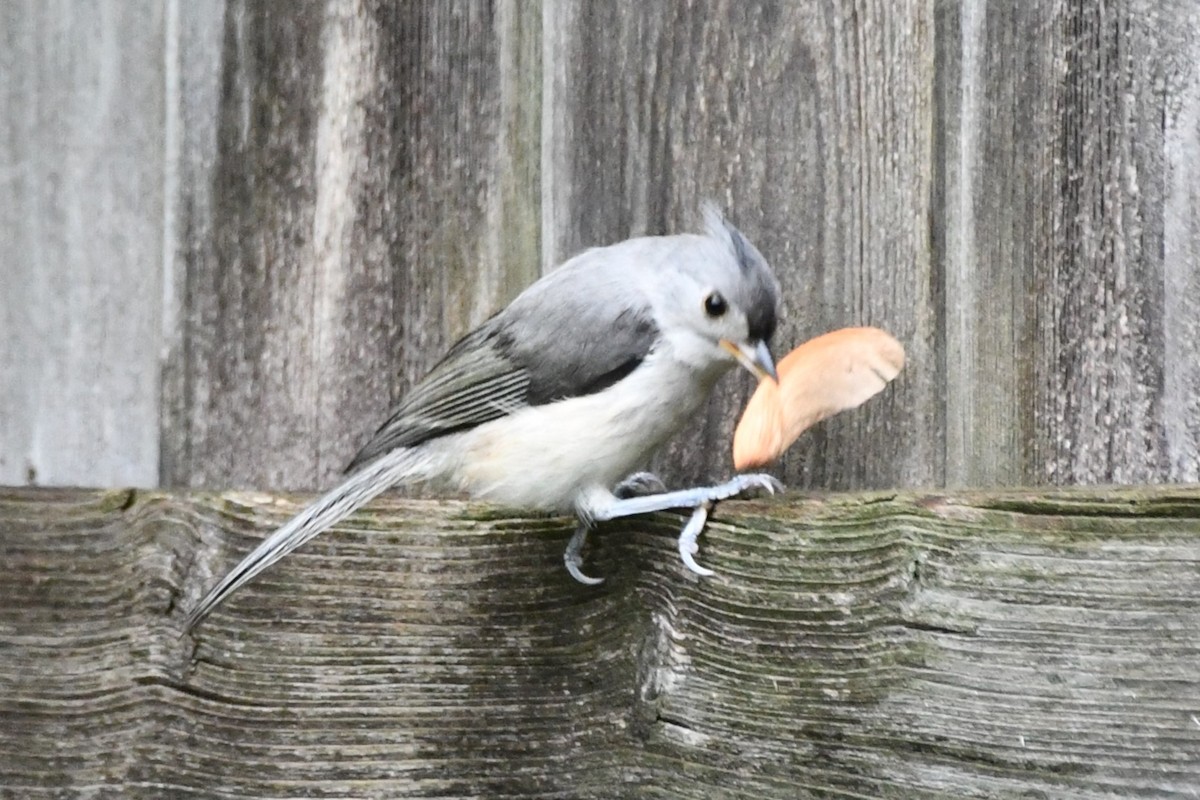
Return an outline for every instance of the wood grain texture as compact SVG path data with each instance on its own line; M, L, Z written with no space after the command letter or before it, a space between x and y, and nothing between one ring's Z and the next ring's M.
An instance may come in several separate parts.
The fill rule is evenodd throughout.
M1193 487L926 495L850 495L722 505L702 541L701 560L719 573L704 581L683 570L673 546L679 519L664 515L607 528L595 539L590 564L610 579L601 589L571 583L560 562L570 525L562 520L513 517L481 506L386 499L262 575L186 640L178 635L183 616L205 587L305 499L246 493L202 494L0 490L0 755L0 786L20 797L658 797L690 798L925 797L1183 798L1200 785L1200 491Z
M932 267L929 243L931 152L926 135L932 104L932 20L926 3L847 3L833 8L809 4L718 2L694 5L658 1L623 7L587 0L554 4L545 66L550 120L546 136L546 260L548 264L581 247L645 233L670 233L695 225L697 205L708 196L720 202L772 263L784 286L788 317L774 340L777 357L818 333L850 325L875 324L898 336L912 355L910 367L886 397L854 415L834 420L807 436L784 461L782 474L791 485L870 486L940 483L942 446ZM733 425L753 386L748 376L727 377L701 420L668 449L658 468L676 482L712 479L729 472Z
M156 485L158 480L159 353L161 348L163 130L162 69L164 42L160 2L95 2L13 2L0 5L0 257L0 483Z
M540 13L531 2L325 3L314 0L279 8L230 1L224 12L215 147L210 163L194 154L208 144L184 140L182 159L209 169L181 185L181 334L171 357L163 479L167 484L300 487L328 483L412 381L423 375L449 345L538 275L539 98L526 87L538 84ZM177 98L187 115L192 96ZM194 59L212 59L197 48Z
M935 239L946 274L948 484L1145 482L1196 480L1198 441L1194 418L1197 383L1194 321L1200 314L1200 248L1196 248L1197 195L1188 180L1200 150L1196 120L1200 74L1196 32L1200 5L1129 0L1104 6L1050 2L1009 5L944 4L938 18L939 64L938 164L944 164L944 231Z

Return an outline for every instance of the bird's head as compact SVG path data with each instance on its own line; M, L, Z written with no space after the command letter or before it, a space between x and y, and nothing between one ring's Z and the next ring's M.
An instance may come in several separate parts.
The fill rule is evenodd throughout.
M779 316L780 286L771 269L759 251L712 206L704 209L707 235L690 237L678 254L678 274L668 301L682 350L694 360L717 364L739 363L758 378L778 379L768 346Z

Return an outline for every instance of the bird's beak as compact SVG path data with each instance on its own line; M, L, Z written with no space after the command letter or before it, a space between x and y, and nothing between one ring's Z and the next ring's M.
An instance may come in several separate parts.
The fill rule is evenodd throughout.
M748 343L735 343L729 340L721 339L718 344L735 357L740 364L761 380L768 378L778 384L778 377L773 359L767 347L766 343L760 340L752 344Z

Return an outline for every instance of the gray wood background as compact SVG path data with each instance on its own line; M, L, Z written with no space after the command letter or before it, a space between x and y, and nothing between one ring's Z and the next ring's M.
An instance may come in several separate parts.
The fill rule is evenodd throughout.
M849 324L879 324L905 342L911 361L897 384L861 411L825 423L796 446L780 469L790 485L827 488L1200 481L1200 0L1120 0L1098 3L914 0L892 3L432 0L423 3L98 0L5 1L0 17L0 483L306 488L327 484L390 406L451 342L547 269L586 245L693 227L701 198L717 199L774 263L786 289L789 315L776 340L777 355L814 334ZM660 458L675 483L728 473L730 432L751 384L730 376L697 424Z

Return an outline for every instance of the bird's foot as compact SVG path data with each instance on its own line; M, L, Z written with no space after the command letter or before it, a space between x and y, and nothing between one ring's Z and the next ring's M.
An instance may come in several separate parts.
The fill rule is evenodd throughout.
M707 499L713 503L734 497L744 495L756 496L762 493L773 495L784 490L783 484L773 476L763 473L750 473L737 475L725 483L710 487L705 487L694 490L701 493L708 492Z
M698 550L698 538L717 503L741 495L774 494L782 491L784 487L776 478L767 474L740 474L722 484L646 495L636 491L641 488L661 483L656 477L647 473L637 473L624 481L616 488L619 493L608 502L587 508L586 516L597 521L601 521L671 509L694 509L691 516L681 532L678 543L681 558L689 570L701 576L712 576L714 572L696 563L694 557ZM568 545L564 558L568 571L577 581L594 586L603 580L586 576L581 570L582 550L589 527L587 523L581 522ZM625 492L636 492L631 497Z
M702 501L695 507L691 516L681 532L678 541L679 554L685 566L694 573L703 577L715 575L714 571L698 564L694 557L699 548L698 537L703 531L710 513L719 501L746 494L757 494L761 492L774 494L783 490L783 484L772 476L765 474L742 474L735 477L723 484L711 487L703 487L693 490L703 497Z
M624 499L666 493L666 487L662 480L656 475L647 471L642 471L630 475L620 482L613 490L613 494L620 499Z

